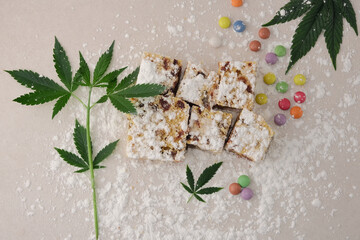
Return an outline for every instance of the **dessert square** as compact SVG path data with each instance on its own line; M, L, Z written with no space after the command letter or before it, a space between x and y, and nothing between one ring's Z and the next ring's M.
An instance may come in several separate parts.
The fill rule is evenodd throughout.
M189 125L189 134L187 138L187 143L195 146L199 148L199 149L211 151L215 153L219 153L223 150L228 131L230 127L232 119L232 114L219 111L209 110L205 108L201 107L193 106L191 111L191 115Z
M152 83L160 84L166 86L165 93L170 91L174 92L176 88L180 78L181 70L182 65L180 60L173 59L156 54L145 52L143 55L137 80L137 84Z
M246 109L243 109L232 131L229 139L225 147L226 150L233 152L242 157L244 157L252 161L256 162L264 159L265 154L274 135L274 131L268 125L265 121L263 117L252 112Z
M219 62L219 69L220 81L218 90L216 92L216 104L223 107L228 107L237 109L241 109L246 108L252 111L254 104L254 94L256 75L256 62L243 62L237 61L231 62L228 61L224 62Z
M214 105L213 92L217 88L219 80L219 76L216 72L212 72L208 73L201 65L194 64L189 62L186 69L183 79L180 81L179 88L177 92L177 96L190 103L210 109Z
M188 123L190 107L187 103L179 98L167 95L161 96L146 98L132 99L132 101L136 107L137 111L136 115L128 114L128 132L126 152L128 157L132 158L156 160L169 161L183 161L186 148L186 138L188 134Z

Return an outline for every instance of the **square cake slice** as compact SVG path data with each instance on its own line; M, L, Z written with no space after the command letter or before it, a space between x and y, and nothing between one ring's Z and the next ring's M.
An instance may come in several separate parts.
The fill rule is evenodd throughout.
M264 159L265 154L274 135L274 131L268 125L265 121L263 117L252 112L246 109L243 109L232 131L229 139L225 147L226 150L233 152L242 157L244 157L252 161L256 162Z
M219 76L216 72L212 72L208 73L201 65L194 64L189 62L186 69L183 79L180 81L179 88L177 92L177 97L179 97L186 101L199 106L203 106L206 108L210 109L214 104L213 94L214 90L218 87Z
M143 55L137 80L137 84L154 83L164 85L166 89L165 88L165 93L169 91L174 92L177 86L180 77L182 64L180 60L172 59L156 54L149 53L145 52Z
M228 61L224 62L219 62L219 70L220 80L219 87L216 92L216 104L223 107L227 107L231 108L240 109L246 108L252 111L254 104L254 94L256 75L256 62L243 62L237 61L231 62Z
M199 148L199 149L211 151L217 153L221 152L223 149L229 128L231 124L232 114L219 111L208 110L208 109L201 107L193 106L191 111L191 115L189 125L189 134L187 138L187 143L195 146Z
M156 160L169 161L183 161L186 148L186 138L188 134L188 123L190 107L188 104L179 98L168 96L158 96L156 97L148 98L132 99L132 101L136 107L137 111L137 115L128 115L128 133L126 150L128 157L132 158Z

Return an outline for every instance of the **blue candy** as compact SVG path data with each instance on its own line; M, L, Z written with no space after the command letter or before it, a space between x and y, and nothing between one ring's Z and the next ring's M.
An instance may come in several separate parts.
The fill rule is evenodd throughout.
M246 25L242 22L244 21L239 20L233 23L233 29L234 31L239 33L244 31L246 29Z

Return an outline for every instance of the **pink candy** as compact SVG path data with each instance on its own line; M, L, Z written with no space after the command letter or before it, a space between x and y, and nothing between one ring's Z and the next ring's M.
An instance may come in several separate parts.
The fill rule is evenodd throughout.
M285 98L284 98L280 100L279 100L278 104L279 108L283 110L287 110L289 109L291 104L289 99Z
M297 103L301 103L305 102L306 98L306 96L304 92L300 91L299 91L295 93L294 97L294 101Z

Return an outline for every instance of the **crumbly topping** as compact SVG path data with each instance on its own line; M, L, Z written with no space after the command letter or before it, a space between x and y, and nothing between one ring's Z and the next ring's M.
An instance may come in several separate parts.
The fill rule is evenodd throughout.
M203 150L208 150L216 153L221 152L224 146L226 137L231 123L232 118L232 114L219 111L208 110L208 109L201 107L193 106L191 112L191 116L189 126L189 133L187 143L198 147Z
M154 98L132 99L137 109L137 115L128 115L128 130L127 155L132 158L140 158L153 160L174 161L181 161L184 157L186 146L186 139L188 132L189 105L185 102L178 98L170 96L158 96Z
M238 120L235 125L228 142L227 143L225 149L235 153L252 161L256 162L264 159L265 154L268 148L272 138L274 134L273 130L268 126L263 117L252 112L246 109L243 109L240 115Z
M236 61L232 62L226 61L228 62L220 62L219 65L220 82L218 90L216 92L216 104L221 106L239 109L248 108L246 109L252 110L254 103L254 93L256 77L256 62L244 62Z
M217 88L219 80L219 75L215 72L210 72L210 74L200 65L192 64L194 63L189 62L186 69L184 76L180 83L179 88L177 92L177 96L188 102L195 104L199 106L203 106L207 108L211 108L214 102L213 95L213 91Z
M137 82L138 84L151 83L155 83L163 85L166 87L166 92L170 90L170 91L174 91L178 83L181 72L181 67L182 65L180 60L173 59L156 54L149 53L145 52L143 55L141 63L138 77Z

